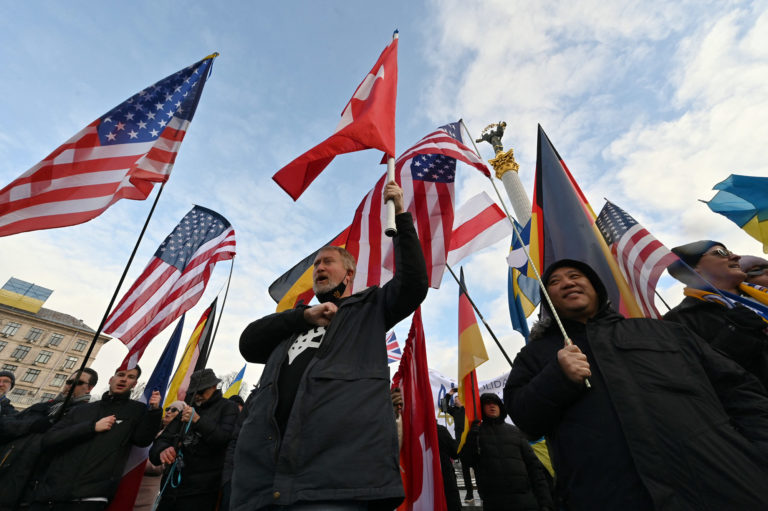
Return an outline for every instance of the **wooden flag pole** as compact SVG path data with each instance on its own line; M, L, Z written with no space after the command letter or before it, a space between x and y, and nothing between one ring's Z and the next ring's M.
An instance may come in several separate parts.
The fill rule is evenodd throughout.
M78 371L78 375L82 375L93 350L103 329L107 319L116 299L137 251L164 188L166 182L162 182L155 199L150 210L130 256L121 276L103 316L100 325L95 333ZM60 420L73 394L76 384L73 383L66 397L54 419L54 423Z
M502 346L495 334L470 296L467 290L463 285L452 269L451 266L446 263L447 268L476 312L505 358L512 368L512 361Z
M520 242L521 246L530 266L531 266L538 281L540 289L559 328L563 336L565 346L573 345L572 341L569 337L556 311L549 295L542 281L540 272L532 260L528 249L524 242L522 237L498 189L490 176L488 177L501 202L503 208L513 228L514 234ZM466 125L461 118L460 123L472 141L476 154L481 157L477 146ZM586 387L591 389L591 384L588 377L583 380Z

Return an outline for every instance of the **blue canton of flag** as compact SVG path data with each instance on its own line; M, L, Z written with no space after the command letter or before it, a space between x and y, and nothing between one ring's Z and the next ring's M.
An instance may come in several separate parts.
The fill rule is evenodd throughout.
M402 354L397 341L394 331L388 334L386 338L386 346L388 357L388 364L402 360L400 359Z
M180 222L163 242L155 253L156 257L177 268L183 270L195 252L204 244L216 238L230 227L230 223L222 216L216 212L196 205Z
M101 117L97 132L102 146L129 143L150 142L155 141L173 116L185 120L191 120L195 112L204 81L213 63L213 59L206 59L173 74L136 94Z
M605 239L607 244L610 246L616 242L631 228L637 224L637 221L620 208L607 200L603 210L596 220L596 225Z
M415 180L444 183L453 183L455 179L456 163L456 159L450 156L439 154L420 154L413 157L411 164L412 177ZM443 131L456 140L462 142L460 127L458 122L454 122L437 128Z

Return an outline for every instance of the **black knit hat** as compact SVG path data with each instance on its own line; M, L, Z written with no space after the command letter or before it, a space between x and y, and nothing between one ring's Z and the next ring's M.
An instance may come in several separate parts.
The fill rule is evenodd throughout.
M668 268L668 272L675 278L685 283L689 284L691 280L691 271L698 263L703 255L711 248L715 246L720 246L726 248L723 243L712 240L701 240L672 248L671 251L681 259L672 263Z
M2 376L8 377L11 381L11 390L15 385L15 375L12 371L2 370L4 371L0 371L0 377L4 377Z

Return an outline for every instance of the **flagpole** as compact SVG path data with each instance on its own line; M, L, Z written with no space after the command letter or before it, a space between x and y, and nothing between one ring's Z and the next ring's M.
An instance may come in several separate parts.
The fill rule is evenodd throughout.
M446 262L446 266L466 297L492 337L496 344L511 367L512 365L512 361L502 346L500 342L476 305L469 295L465 287L461 282L452 269Z
M386 219L385 234L389 237L394 237L397 233L395 221L395 207L394 200L388 200L386 203ZM387 183L395 181L395 159L393 155L388 155L387 164ZM399 39L399 30L396 29L392 35L393 40Z
M473 405L473 410L475 413L475 420L478 420L478 416L482 418L482 414L477 408L477 404L475 398L475 389L477 388L479 395L479 389L475 380L475 370L472 370L470 373L471 382L472 386L471 392Z
M213 345L223 314L223 312L226 302L230 285L234 264L234 255L231 260L231 266L226 288L221 308L219 313L219 317L215 328L211 338L209 352Z
M545 287L540 274L539 270L531 259L529 251L525 244L521 235L498 189L490 176L488 178L497 194L504 210L512 226L515 235L520 242L523 251L538 281L540 290L548 305L551 313L564 338L564 343L567 347L574 344L568 335ZM459 121L471 140L477 156L482 158L475 142L463 120ZM584 378L585 386L589 389L591 385L589 378Z
M386 200L386 223L385 234L389 237L394 237L397 233L395 221L395 208L394 199ZM387 183L395 181L395 158L389 155L387 162Z
M100 324L82 361L78 374L81 375L84 370L101 333L111 310L115 302L119 292L145 233L146 229L156 207L165 185L165 180L161 185L143 226L134 247L109 303L106 309ZM77 385L73 383L63 403L55 417L53 422L57 422L61 417L73 394L73 392Z

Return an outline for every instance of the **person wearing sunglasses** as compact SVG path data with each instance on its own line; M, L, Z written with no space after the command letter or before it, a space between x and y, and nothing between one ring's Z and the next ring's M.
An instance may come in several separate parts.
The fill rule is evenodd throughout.
M16 509L28 480L37 476L33 475L36 466L43 453L42 444L43 435L52 425L73 385L72 396L63 414L67 414L76 407L88 403L91 392L98 380L98 373L90 368L85 368L82 373L78 372L73 373L62 387L60 394L54 399L32 405L11 418L0 421L0 489L0 509Z
M741 257L728 250L723 243L712 240L701 240L671 249L680 259L668 267L669 274L685 284L683 301L665 315L663 319L683 324L756 377L768 389L768 307L768 290L744 281L749 277L740 264Z

